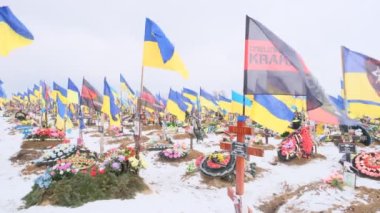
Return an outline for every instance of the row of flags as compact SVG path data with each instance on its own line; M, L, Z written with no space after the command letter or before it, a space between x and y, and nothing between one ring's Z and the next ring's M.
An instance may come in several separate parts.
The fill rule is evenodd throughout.
M327 96L298 53L265 26L256 20L246 16L246 33L244 67L244 91L242 95L232 90L231 99L223 96L215 97L200 87L199 95L194 91L186 88L180 93L170 89L167 101L159 95L154 96L145 86L140 94L136 94L120 74L121 89L126 93L127 98L124 104L122 95L118 95L105 79L103 96L83 78L81 94L73 82L69 78L67 90L54 82L51 98L60 106L66 105L65 109L70 108L71 104L84 105L107 114L114 123L120 122L118 105L127 104L131 106L137 103L137 96L141 97L142 105L147 111L164 110L176 115L182 121L186 113L203 107L213 111L221 111L247 115L256 121L269 128L280 132L294 117L294 108L307 110L310 119L319 122L335 124L352 122L342 111L344 109L352 119L366 115L373 117L380 117L380 61L342 47L344 79L343 96L335 98ZM147 17L145 25L143 60L143 65L178 72L183 78L188 78L188 72L178 53L173 45L159 26ZM0 55L7 55L12 49L29 44L33 40L33 36L28 30L13 14L8 7L0 7ZM45 83L38 86L34 85L33 90L28 89L26 93L14 95L16 100L34 102L38 100L48 103L49 94ZM58 110L60 116L66 116L65 110ZM296 98L300 96L305 98Z

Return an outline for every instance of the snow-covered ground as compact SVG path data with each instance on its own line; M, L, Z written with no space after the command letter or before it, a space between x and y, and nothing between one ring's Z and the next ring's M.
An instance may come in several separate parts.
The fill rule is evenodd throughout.
M106 200L91 202L77 208L69 208L50 206L35 206L28 209L19 209L22 205L22 199L31 189L36 175L22 176L20 172L23 167L12 164L9 158L19 151L23 136L17 133L13 135L8 134L13 124L6 123L6 118L0 117L0 212L89 212L104 212L108 211L119 212L128 212L132 211L147 212L234 212L232 201L228 198L226 188L216 188L206 184L199 173L188 177L182 178L186 171L186 163L171 164L157 161L157 151L143 152L150 166L146 170L142 170L140 174L151 189L150 193L136 195L136 199L126 200ZM276 155L275 150L266 151L263 158L251 157L250 162L256 162L257 166L265 170L260 175L245 185L245 194L243 198L244 203L253 208L255 213L261 211L257 208L264 203L273 199L274 195L283 194L312 183L322 183L322 179L328 177L333 171L340 170L341 166L338 162L341 157L336 147L330 142L319 147L318 152L326 157L326 159L319 158L302 165L289 165L281 163L275 165L269 164ZM326 211L334 207L337 212L342 211L355 200L359 202L367 202L363 200L358 200L355 190L346 186L343 191L331 188L326 185L318 184L323 187L305 189L302 194L290 197L277 211L281 212L306 211ZM194 143L194 149L205 153L209 153L218 149L217 144L219 140L218 136L211 135L201 144ZM373 180L358 177L356 185L371 188L380 189L380 182ZM99 151L99 137L90 137L91 134L85 134L85 144L92 150ZM74 130L68 137L75 143L78 132ZM280 141L272 139L269 143L275 145ZM118 145L106 145L106 150ZM182 140L187 142L190 140Z

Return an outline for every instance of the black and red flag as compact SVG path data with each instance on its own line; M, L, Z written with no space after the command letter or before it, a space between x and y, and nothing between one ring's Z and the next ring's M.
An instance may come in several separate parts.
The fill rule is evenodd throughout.
M94 109L99 112L101 111L103 99L102 95L86 80L83 77L83 81L81 95L81 105L84 105Z
M245 57L244 66L244 93L258 95L279 95L306 96L307 110L314 115L319 115L323 116L318 121L330 123L340 123L343 119L340 114L330 102L321 87L306 66L299 54L291 47L283 41L276 35L258 21L246 16L246 23Z
M149 108L153 110L155 110L158 103L154 95L144 86L141 95L142 106Z

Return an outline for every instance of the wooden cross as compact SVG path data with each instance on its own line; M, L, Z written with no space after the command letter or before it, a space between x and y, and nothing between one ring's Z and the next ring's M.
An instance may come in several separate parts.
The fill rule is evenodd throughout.
M235 208L236 212L241 212L241 197L244 193L244 184L245 164L245 160L244 156L238 155L236 157L236 195L239 195L234 197L232 193L234 193L232 189L228 189L228 193L229 197L233 200L235 204ZM237 120L237 126L229 126L229 132L236 133L237 135L237 145L242 144L240 145L240 149L244 143L245 145L245 135L253 134L251 128L245 126L245 116L239 116ZM262 157L264 154L264 150L262 149L247 146L246 149L246 155L250 155ZM226 150L234 152L232 143L226 142L220 142L220 148ZM238 201L235 200L238 199Z

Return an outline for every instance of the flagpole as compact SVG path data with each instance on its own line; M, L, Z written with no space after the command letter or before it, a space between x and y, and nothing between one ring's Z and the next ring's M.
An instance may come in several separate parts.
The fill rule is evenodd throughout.
M343 95L344 95L343 99L344 103L343 102L344 106L344 110L347 116L348 116L347 103L347 101L346 96L347 98L346 91L345 81L346 83L345 74L344 57L344 48L345 47L341 46L341 59L342 69L343 85Z
M143 83L144 71L144 67L142 64L141 73L141 79L140 90L139 99L137 103L137 109L138 127L137 125L138 130L138 134L137 136L135 132L135 146L136 158L139 159L140 143L142 128L142 119L141 121L142 113L142 98L141 100L143 89Z

